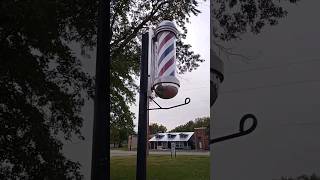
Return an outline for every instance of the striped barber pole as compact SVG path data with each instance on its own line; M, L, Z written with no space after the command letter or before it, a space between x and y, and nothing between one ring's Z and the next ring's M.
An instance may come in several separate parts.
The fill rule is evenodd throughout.
M174 76L176 71L175 60L176 58L175 35L173 32L167 31L163 31L158 34L158 49L157 54L158 70L158 74L157 72L158 77L167 76Z
M153 61L155 66L155 74L154 72L155 79L153 83L153 89L155 90L155 94L159 97L163 99L169 99L175 97L178 92L180 85L179 81L176 77L176 39L179 32L178 31L175 25L172 21L164 20L158 26L155 30L155 35L156 39L155 44L155 61Z

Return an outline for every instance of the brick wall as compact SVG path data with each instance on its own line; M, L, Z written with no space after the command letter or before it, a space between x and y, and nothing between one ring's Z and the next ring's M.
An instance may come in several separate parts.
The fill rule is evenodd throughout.
M207 134L206 135L207 128L203 127L199 128L195 128L194 131L195 148L195 149L200 150L209 150L209 138Z

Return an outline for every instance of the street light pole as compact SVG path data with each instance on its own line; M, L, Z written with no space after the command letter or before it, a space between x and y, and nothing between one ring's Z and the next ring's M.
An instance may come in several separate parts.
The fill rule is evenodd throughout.
M109 127L110 117L108 113L110 112L109 85L110 87L110 43L110 18L109 20L110 12L110 0L99 0L98 23L97 45L96 68L95 94L94 99L94 115L93 136L92 151L91 174L91 180L108 180L110 177L110 165L109 161L110 157L110 142L109 144L110 131Z

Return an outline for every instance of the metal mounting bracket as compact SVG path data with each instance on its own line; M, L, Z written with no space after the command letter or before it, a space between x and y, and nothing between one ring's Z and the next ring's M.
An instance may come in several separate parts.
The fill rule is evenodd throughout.
M252 114L245 114L241 119L239 125L239 132L229 135L212 139L210 140L210 144L212 144L223 141L235 138L246 135L252 132L256 129L257 125L257 118ZM244 130L244 125L246 120L248 119L251 118L253 120L252 124L250 128L246 130Z
M160 108L151 108L147 110L155 110L166 109L170 109L185 105L189 104L191 101L191 99L189 98L185 98L185 102L182 104L177 105L169 107L161 107L152 97L148 97L156 104L158 104L156 105Z

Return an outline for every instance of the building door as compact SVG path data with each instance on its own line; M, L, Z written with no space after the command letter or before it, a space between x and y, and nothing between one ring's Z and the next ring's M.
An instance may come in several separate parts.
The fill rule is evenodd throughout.
M200 149L198 150L202 149L202 141L201 137L196 138L198 139L197 147L198 145L197 149Z

